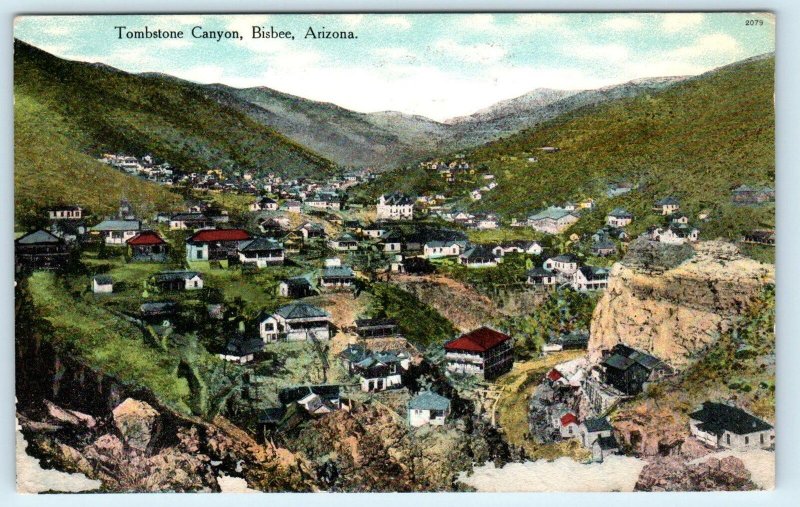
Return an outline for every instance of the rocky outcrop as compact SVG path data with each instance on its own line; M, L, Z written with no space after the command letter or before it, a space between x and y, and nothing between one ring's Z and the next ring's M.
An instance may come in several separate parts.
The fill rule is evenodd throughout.
M729 456L721 459L711 458L699 463L690 464L677 457L667 457L649 462L643 469L635 486L635 491L746 491L758 489L757 485L751 481L751 474L740 459L733 456Z
M157 429L156 426L158 416L158 412L146 403L129 398L112 410L114 424L123 436L125 443L131 447L140 451L145 451L150 443Z
M639 263L624 259L612 268L609 286L598 303L592 318L589 354L593 360L598 359L602 351L620 343L648 352L678 368L682 368L727 330L758 294L764 284L774 283L774 265L766 265L740 255L735 246L724 242L712 241L699 243L694 246L694 255L675 267L661 271L644 270Z

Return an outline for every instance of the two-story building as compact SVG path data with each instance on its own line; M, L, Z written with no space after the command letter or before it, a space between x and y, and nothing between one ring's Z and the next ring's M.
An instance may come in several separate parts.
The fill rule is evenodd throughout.
M409 220L413 219L413 211L414 201L409 197L401 193L393 192L395 193L381 195L378 200L377 207L377 219L392 220Z
M282 307L271 314L263 314L259 319L259 333L264 342L275 342L279 340L294 341L305 341L328 340L330 336L331 315L327 311L307 303L297 302Z
M514 359L513 352L513 341L510 336L487 327L482 327L444 344L446 368L448 372L459 374L478 376L486 380L493 380L512 368Z

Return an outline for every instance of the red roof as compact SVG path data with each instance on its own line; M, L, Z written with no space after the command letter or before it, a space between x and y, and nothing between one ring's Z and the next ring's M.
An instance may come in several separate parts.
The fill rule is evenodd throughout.
M157 232L153 231L143 231L138 234L126 242L130 245L141 246L160 245L166 242L161 238Z
M578 423L578 419L577 418L574 414L570 413L567 413L560 418L561 424L563 426L567 426L572 423L576 424Z
M549 380L554 382L562 378L562 374L557 370L555 369L551 369L547 374L546 376Z
M485 352L510 339L508 335L499 332L486 327L482 327L444 344L445 351L460 351Z
M207 230L200 230L187 241L194 242L234 241L238 241L250 239L250 235L247 231L240 229L211 229Z

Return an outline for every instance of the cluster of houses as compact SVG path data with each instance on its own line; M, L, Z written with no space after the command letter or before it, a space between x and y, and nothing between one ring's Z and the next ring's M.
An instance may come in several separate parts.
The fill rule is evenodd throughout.
M680 201L676 198L671 196L656 201L653 207L653 211L658 214L663 216L665 221L664 225L649 228L646 234L651 240L667 244L680 245L690 242L696 242L699 237L699 230L690 224L689 217L680 211Z
M542 267L529 270L526 274L528 284L532 286L547 289L563 286L569 286L581 292L607 289L608 284L609 270L605 268L585 265L581 266L578 258L572 254L561 254L545 260Z

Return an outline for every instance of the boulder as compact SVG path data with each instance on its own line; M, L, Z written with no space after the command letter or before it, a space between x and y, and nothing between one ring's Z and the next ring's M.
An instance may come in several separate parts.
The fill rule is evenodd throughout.
M119 405L112 411L114 423L128 446L139 451L146 451L156 432L159 413L147 403L130 398L128 398Z

